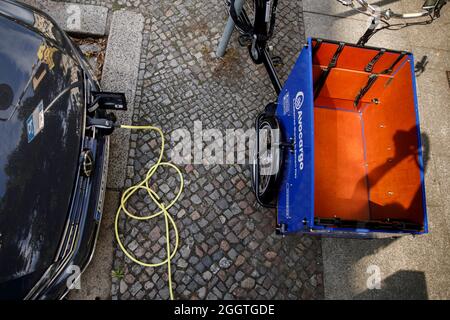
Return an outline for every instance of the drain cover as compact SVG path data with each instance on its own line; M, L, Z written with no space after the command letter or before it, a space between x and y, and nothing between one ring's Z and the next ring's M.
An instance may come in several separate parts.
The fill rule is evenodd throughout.
M448 83L450 88L450 71L446 71Z

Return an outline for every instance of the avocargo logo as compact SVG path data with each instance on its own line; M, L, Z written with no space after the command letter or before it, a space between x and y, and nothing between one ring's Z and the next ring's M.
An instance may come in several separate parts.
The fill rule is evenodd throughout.
M300 110L301 106L302 107L304 100L304 94L301 90L300 92L298 92L294 100L294 106L296 110Z
M298 160L300 170L303 170L304 166L304 159L303 138L303 126L302 111L301 109L303 105L304 101L304 94L302 91L298 92L294 100L294 106L297 111L298 123L298 151L297 162Z

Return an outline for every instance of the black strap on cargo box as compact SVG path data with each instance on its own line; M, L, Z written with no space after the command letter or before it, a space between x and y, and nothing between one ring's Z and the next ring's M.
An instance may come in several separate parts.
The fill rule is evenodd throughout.
M323 42L323 40L321 39L316 39L316 43L314 45L312 49L312 52L313 58L314 56L319 48L320 48Z
M383 55L386 51L385 49L381 49L368 64L365 68L365 72L372 73L373 69L375 65Z
M354 101L354 106L356 107L367 92L368 92L375 82L380 74L386 75L390 75L393 71L396 65L402 60L405 55L407 55L407 52L401 52L397 58L392 64L391 66L380 73L378 74L371 73L369 76L367 84L360 90ZM369 72L368 70L373 71L373 68L375 64L379 59L385 51L383 48L384 51L380 51L372 60L366 67L364 71Z
M314 96L316 98L318 97L322 89L331 70L335 67L336 67L339 57L345 46L345 43L341 42L340 42L338 47L331 60L327 68L323 70L322 74L318 80L315 85Z
M378 74L370 74L366 86L361 89L356 97L354 102L354 106L356 107L364 96L370 89L378 78Z
M388 75L392 73L396 65L402 60L405 55L407 55L407 52L401 52L397 58L390 67L381 72L381 74L388 74Z

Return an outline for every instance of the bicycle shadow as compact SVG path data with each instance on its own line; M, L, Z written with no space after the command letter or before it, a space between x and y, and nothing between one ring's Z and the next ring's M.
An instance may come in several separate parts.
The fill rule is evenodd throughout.
M395 150L395 155L386 159L386 161L371 170L366 177L362 177L356 185L353 198L357 198L357 190L367 189L371 192L379 193L380 192L388 194L393 193L387 189L387 184L383 184L379 189L377 187L390 172L409 169L411 174L408 176L397 175L394 180L396 184L403 185L412 184L410 176L414 174L413 171L425 173L428 164L429 156L429 137L425 134L421 135L423 147L420 151L417 136L418 128L414 126L409 130L398 130L393 137L393 143ZM368 213L371 220L402 220L417 224L423 223L423 187L421 183L412 197L404 199L401 204L398 200L385 203L373 201L369 199ZM414 170L412 165L405 164L408 160L415 163L416 170ZM418 162L422 151L422 163ZM413 195L405 189L404 193ZM404 203L409 200L409 207ZM379 200L384 200L387 198L382 198ZM399 187L394 185L390 187Z

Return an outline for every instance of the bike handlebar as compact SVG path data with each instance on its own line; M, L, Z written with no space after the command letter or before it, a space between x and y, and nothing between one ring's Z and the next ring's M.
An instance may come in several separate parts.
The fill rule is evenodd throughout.
M429 16L433 13L437 16L439 16L439 12L442 7L447 3L447 0L438 0L434 5L427 8L422 9L422 11L413 13L397 13L390 9L380 10L375 6L367 2L367 0L336 0L346 6L355 7L354 2L358 3L362 8L363 11L371 15L375 16L379 16L387 20L391 18L408 19L415 19L423 17Z
M385 14L389 16L389 18L394 17L394 18L407 19L412 19L424 17L430 15L430 12L426 10L420 11L422 12L410 13L404 13L400 14L396 13L389 9L385 11Z

